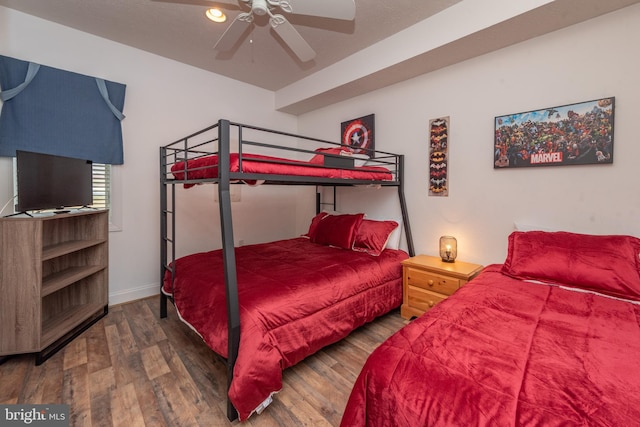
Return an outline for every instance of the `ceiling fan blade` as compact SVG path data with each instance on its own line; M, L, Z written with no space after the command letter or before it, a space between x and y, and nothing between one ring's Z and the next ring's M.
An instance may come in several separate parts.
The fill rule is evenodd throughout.
M317 55L311 47L302 37L289 21L288 21L281 15L274 15L270 21L274 30L279 36L283 40L302 62L306 62L312 60Z
M250 13L240 13L229 26L215 44L214 49L215 50L223 52L231 50L235 44L249 27L253 20L253 15Z
M355 0L279 0L279 6L284 10L296 14L329 18L347 20L353 20L355 17Z
M220 1L216 0L214 4L213 0L150 0L159 3L168 3L177 4L192 5L209 7L213 7L217 6L226 10L241 10L240 6L236 4L229 4L224 1Z

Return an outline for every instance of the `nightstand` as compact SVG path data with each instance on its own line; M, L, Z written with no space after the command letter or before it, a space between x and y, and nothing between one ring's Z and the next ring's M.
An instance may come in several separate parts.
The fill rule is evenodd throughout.
M418 255L401 262L403 269L403 303L401 307L401 316L406 319L418 317L446 298L477 275L484 267L480 265L458 261L451 263L444 262L438 257L423 255Z

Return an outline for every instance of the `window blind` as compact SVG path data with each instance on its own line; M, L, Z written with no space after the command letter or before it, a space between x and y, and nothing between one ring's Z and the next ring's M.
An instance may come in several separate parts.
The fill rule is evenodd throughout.
M92 206L99 209L110 209L111 177L111 165L107 164L93 163L92 168L93 175L92 179L93 187L93 202Z

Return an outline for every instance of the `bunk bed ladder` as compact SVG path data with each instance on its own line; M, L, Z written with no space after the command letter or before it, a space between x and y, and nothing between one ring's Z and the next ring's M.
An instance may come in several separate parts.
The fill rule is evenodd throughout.
M173 185L171 191L172 198L171 205L171 210L169 210L168 203L168 185L166 181L166 148L161 146L160 155L160 171L161 175L160 196L160 212L161 216L160 221L160 234L161 238L160 245L161 256L160 271L160 318L167 318L167 295L162 292L165 272L169 270L173 273L171 265L175 259L175 217L173 209L175 209L175 193ZM168 236L169 229L168 225L170 215L172 223L171 229L172 237ZM171 261L169 260L168 251L169 243L171 246Z
M218 128L219 136L219 164L218 171L219 175L218 192L222 239L222 246L227 302L228 324L227 388L229 390L233 377L234 367L238 354L240 339L240 322L236 266L232 219L230 188L230 124L228 120L220 120ZM227 396L227 418L231 421L235 420L239 415Z
M403 223L409 256L414 257L415 253L411 230L410 226L407 206L405 197L404 192L404 155L399 155L398 160L399 164L397 169L400 176L398 178L399 183L398 188L398 193L402 216Z

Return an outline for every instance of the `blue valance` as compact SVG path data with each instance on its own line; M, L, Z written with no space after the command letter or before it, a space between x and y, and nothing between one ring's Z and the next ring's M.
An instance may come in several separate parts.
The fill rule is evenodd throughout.
M84 159L98 163L123 164L123 147L121 121L125 117L123 113L126 85L24 61L0 55L0 99L3 103L0 113L0 156L14 157L17 149Z

